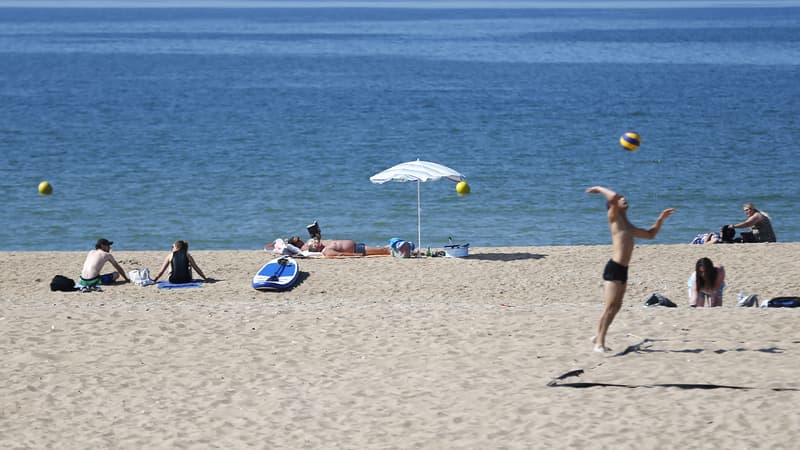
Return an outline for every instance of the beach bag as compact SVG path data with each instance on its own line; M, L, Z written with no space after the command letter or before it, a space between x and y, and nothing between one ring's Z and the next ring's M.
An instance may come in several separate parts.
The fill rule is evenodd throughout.
M62 275L55 275L50 283L50 287L51 291L60 291L71 292L76 290L75 286L76 284L74 280Z
M677 307L677 305L669 299L661 294L657 293L653 293L652 295L645 300L645 306L656 306L673 307Z
M729 225L724 225L726 226L721 227L721 239L723 243L735 243L735 236L736 232L734 228Z
M415 247L414 243L410 241L406 241L396 237L389 240L390 252L392 256L400 258L410 258Z
M754 233L752 232L741 232L740 235L743 243L755 243L759 242Z
M154 281L150 278L150 274L149 269L146 268L142 269L137 269L129 271L129 278L133 284L141 286L146 286L154 284Z
M276 254L290 256L294 256L299 254L303 251L301 249L287 242L282 239L278 238L272 243L265 245L265 251L270 251Z
M762 303L761 307L800 307L800 297L787 296L783 297L776 297Z

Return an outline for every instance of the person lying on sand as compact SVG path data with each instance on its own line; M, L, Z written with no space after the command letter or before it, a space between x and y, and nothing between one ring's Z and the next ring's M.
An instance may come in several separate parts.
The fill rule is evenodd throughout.
M391 255L391 248L387 246L381 247L368 246L363 243L358 243L353 240L325 240L312 238L305 242L301 240L299 236L293 236L286 242L302 250L313 252L320 252L325 256L358 256L387 255Z

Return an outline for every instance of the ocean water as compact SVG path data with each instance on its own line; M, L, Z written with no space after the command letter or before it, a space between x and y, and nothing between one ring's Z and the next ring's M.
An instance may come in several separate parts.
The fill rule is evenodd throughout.
M276 238L305 233L305 225L318 219L325 236L381 244L394 236L417 240L417 185L409 183L371 184L368 177L397 163L418 159L439 162L463 173L473 192L460 198L449 180L421 184L422 246L441 247L450 238L476 246L609 244L603 199L583 192L591 185L606 185L624 194L630 202L629 218L637 225L648 227L665 207L677 208L654 243L688 243L698 233L743 220L742 203L749 201L771 215L779 241L800 241L798 149L800 142L800 5L761 7L759 2L738 2L738 7L661 2L658 9L634 2L624 9L593 1L590 7L546 7L531 1L504 9L487 2L481 7L345 7L322 3L298 7L218 8L0 8L0 250L78 250L91 248L98 236L115 240L115 250L168 249L175 239L187 239L194 249L257 249ZM630 129L642 134L641 150L629 153L618 145L619 136ZM46 179L55 187L52 196L38 195L37 184Z

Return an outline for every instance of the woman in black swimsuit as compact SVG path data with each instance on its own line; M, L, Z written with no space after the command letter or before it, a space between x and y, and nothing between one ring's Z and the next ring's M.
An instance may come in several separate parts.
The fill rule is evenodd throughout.
M169 279L170 283L179 284L188 283L193 281L192 272L192 267L204 281L208 281L208 279L188 252L188 243L182 240L179 240L174 242L172 251L166 257L158 274L154 277L153 281L157 282L169 266L171 267Z

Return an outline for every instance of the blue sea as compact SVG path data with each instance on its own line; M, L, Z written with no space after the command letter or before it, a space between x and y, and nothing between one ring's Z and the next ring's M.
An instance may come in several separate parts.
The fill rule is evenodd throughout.
M442 247L451 239L477 246L581 245L610 243L603 198L583 193L588 186L606 185L628 197L631 222L649 227L663 208L677 207L653 244L689 243L696 234L743 220L742 203L751 202L771 216L779 241L800 241L800 162L800 4L793 2L326 2L238 3L238 7L106 7L100 2L90 7L0 7L0 250L86 250L101 236L115 241L116 251L168 249L175 239L187 239L194 249L259 249L276 238L305 234L305 226L318 219L324 236L382 245L393 236L417 240L417 184L410 183L371 184L368 177L396 164L417 159L437 162L463 173L471 187L471 195L457 196L454 183L444 180L420 184L422 246ZM640 150L630 153L619 146L619 135L632 130L643 136ZM54 187L53 195L38 195L37 185L45 179Z

